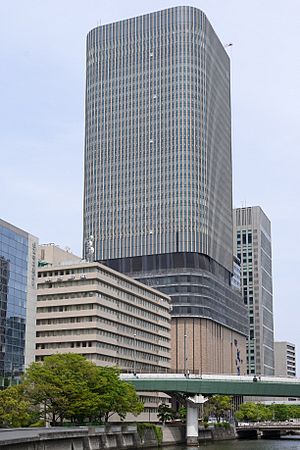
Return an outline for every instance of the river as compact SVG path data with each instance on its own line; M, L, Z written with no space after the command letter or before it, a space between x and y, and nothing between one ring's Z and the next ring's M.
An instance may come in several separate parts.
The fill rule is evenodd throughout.
M286 450L300 450L300 439L292 439L292 438L288 440L284 439L272 440L246 440L224 441L212 443L200 443L199 450L203 449L208 450ZM169 447L160 447L160 450L190 450L196 447L176 446Z

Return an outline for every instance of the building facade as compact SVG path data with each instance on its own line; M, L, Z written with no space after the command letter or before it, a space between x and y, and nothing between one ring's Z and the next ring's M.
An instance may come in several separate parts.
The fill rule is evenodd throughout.
M252 207L238 208L234 210L234 251L241 263L241 285L244 302L248 308L250 332L249 333L247 353L248 365L248 373L260 375L274 375L274 342L273 319L273 294L272 271L271 222L259 206Z
M204 253L232 272L232 196L231 151L230 84L230 62L227 54L205 15L199 9L188 7L176 7L170 9L98 27L92 30L87 38L86 83L84 216L84 239L94 235L95 260L99 260L180 252Z
M191 7L177 7L98 27L89 32L87 40L86 81L84 212L83 242L92 236L96 260L102 260L108 265L164 292L172 297L172 342L177 344L172 351L172 370L192 370L198 373L205 365L203 349L194 336L201 336L207 333L221 351L223 345L229 348L236 340L238 348L245 348L248 331L247 311L238 292L233 289L231 283L233 268L232 229L232 193L230 83L230 62L227 54L205 15L198 9ZM195 348L187 360L182 349L188 339L188 349ZM219 371L228 371L227 366L215 362L211 363ZM194 332L187 330L192 319ZM213 350L209 358L215 358ZM183 319L185 326L179 325Z
M69 249L62 249L57 245L53 243L49 243L47 244L40 244L38 248L38 259L39 267L48 266L48 265L53 266L64 264L80 263L81 258L72 253Z
M39 268L38 277L36 360L42 360L47 354L72 352L79 353L98 365L119 366L123 371L134 372L145 372L168 371L170 366L170 299L163 294L107 267L98 263L78 263L80 264L64 265Z
M241 263L239 259L235 256L234 255L233 264L233 268L232 285L234 289L241 293Z
M0 387L4 387L18 382L26 366L34 361L35 345L36 288L37 270L37 257L38 239L30 234L0 219L0 343Z
M296 377L296 354L295 345L289 342L274 342L275 367L275 376L292 377Z

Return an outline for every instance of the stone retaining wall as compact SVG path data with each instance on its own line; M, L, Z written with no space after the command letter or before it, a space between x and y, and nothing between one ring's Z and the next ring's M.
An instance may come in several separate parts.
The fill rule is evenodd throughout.
M142 441L138 434L136 425L108 425L108 426L89 428L85 427L81 427L69 429L60 428L50 429L35 429L29 428L25 429L5 430L0 430L0 450L31 450L91 450L114 449L121 449L146 447L157 447L157 443L154 431L150 429L146 430ZM177 426L163 426L163 445L180 443L185 441L185 427L181 425Z

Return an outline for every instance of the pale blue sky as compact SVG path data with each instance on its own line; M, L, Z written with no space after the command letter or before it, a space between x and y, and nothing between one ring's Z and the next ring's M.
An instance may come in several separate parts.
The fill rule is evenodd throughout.
M300 219L299 204L299 151L300 57L299 53L300 31L300 2L296 0L218 0L180 1L154 0L150 2L83 0L0 0L0 143L1 155L0 178L0 217L38 236L42 243L51 242L70 247L76 253L81 254L82 210L85 59L85 40L87 32L94 26L172 6L186 4L196 6L205 12L223 43L234 42L229 51L232 61L233 161L234 165L234 206L260 205L272 221L275 318L275 334L277 339L295 341L300 356L300 323L298 303L300 299L299 241L297 231Z

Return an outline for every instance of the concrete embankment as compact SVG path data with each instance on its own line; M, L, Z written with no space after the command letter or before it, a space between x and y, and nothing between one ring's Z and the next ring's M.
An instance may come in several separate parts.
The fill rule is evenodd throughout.
M237 438L236 431L234 427L229 427L231 428L227 429L220 427L208 427L210 428L199 427L199 441L218 441L229 440L233 440Z
M92 427L61 428L63 427L48 428L0 429L0 450L99 450L106 449L110 450L119 449L127 449L157 447L158 441L154 430L150 428L144 428L143 433L139 433L136 424L112 424L104 426ZM186 439L185 425L180 424L176 425L165 425L161 427L162 431L162 445L173 445L184 443ZM199 433L199 441L218 441L223 440L236 439L236 433L234 428L227 429L210 427L206 429L200 426Z
M152 447L157 447L157 439L154 430L150 429L145 430L141 437L138 433L136 425L123 424L121 425L113 425L94 427L60 428L29 428L9 430L0 429L0 450L92 450ZM162 442L164 445L181 443L185 441L185 426L163 426L163 438Z

